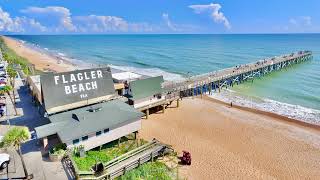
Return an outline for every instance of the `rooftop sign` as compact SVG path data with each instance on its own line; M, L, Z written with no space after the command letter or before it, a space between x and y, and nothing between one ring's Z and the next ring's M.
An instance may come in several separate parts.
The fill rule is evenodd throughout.
M115 92L113 83L111 73L109 68L96 68L94 69L90 69L73 71L69 72L59 73L50 73L42 75L40 78L42 89L44 103L47 110L55 107L67 105L79 102L88 102L89 100L113 94Z

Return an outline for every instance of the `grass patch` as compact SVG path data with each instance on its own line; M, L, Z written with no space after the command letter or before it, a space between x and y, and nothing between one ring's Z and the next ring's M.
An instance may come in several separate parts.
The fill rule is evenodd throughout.
M102 147L101 150L99 149L87 151L85 157L80 157L74 154L73 153L72 157L77 166L80 171L89 171L93 165L94 165L99 162L106 163L111 160L132 150L147 143L146 141L142 140L138 143L138 142L139 141L126 138L123 138L122 143L121 141L118 147L118 141L114 141L107 144Z
M1 36L0 38L0 48L2 52L3 56L4 59L10 64L19 64L21 67L23 71L26 75L29 75L31 73L29 69L29 65L30 65L29 61L27 59L20 56L16 54L14 50L10 49L5 43L4 39Z
M124 175L117 178L115 179L120 180L129 180L127 179L134 180L171 180L173 175L173 174L170 170L164 163L156 161L157 162L149 162L144 164L139 167L128 172Z

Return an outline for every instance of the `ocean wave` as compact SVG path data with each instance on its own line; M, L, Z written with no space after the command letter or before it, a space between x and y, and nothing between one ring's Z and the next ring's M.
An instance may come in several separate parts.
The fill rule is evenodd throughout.
M228 103L232 102L234 104L242 106L256 109L264 111L270 112L281 115L291 118L303 121L311 124L320 125L320 110L313 109L305 107L299 105L295 105L277 101L271 99L255 97L247 96L234 91L226 90L225 90L220 93L215 93L209 96L211 97Z
M66 55L64 53L58 52L57 54L60 56L65 57Z
M58 62L58 63L62 63L65 62L70 63L76 66L77 69L83 69L91 67L97 67L97 65L80 60L69 56L63 53L56 50L50 49L45 47L41 47L40 45L34 43L26 42L24 45L28 48L47 55L59 61Z
M157 68L140 68L128 66L122 66L112 65L108 65L112 68L135 73L148 76L155 77L153 76L158 76L162 75L164 79L164 80L169 81L180 81L184 79L183 75L167 72Z

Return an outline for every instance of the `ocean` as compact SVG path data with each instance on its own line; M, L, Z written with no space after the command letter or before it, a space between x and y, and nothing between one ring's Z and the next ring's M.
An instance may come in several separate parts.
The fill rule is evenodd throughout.
M49 54L69 60L84 67L93 65L107 64L115 68L131 71L153 76L162 74L166 80L176 81L191 75L196 75L263 59L302 50L313 50L313 60L269 75L256 80L236 86L220 94L213 95L215 98L246 106L269 111L308 122L320 125L320 34L274 34L270 35L35 35L21 35L12 37L24 41L31 47Z

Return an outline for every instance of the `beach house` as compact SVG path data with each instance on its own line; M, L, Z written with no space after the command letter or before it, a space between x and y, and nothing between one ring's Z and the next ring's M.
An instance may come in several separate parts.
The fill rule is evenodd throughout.
M35 128L38 139L41 139L45 150L48 150L52 144L48 141L56 142L59 141L66 144L69 147L83 145L85 150L89 150L125 136L131 133L135 133L141 129L141 117L143 114L124 102L115 94L115 90L111 74L110 68L97 68L60 73L49 73L40 76L42 100L42 104L45 110L44 118L50 123Z
M150 77L133 81L131 81L128 85L127 95L126 93L125 95L128 99L128 104L132 105L134 108L145 113L146 118L148 118L149 114L153 112L157 112L162 109L163 114L167 105L171 104L172 100L170 100L166 99L166 96L165 91L162 86L162 84L164 81L162 76L159 76L155 77Z
M127 104L118 100L112 100L107 102L91 105L60 113L55 114L48 117L51 123L36 128L38 138L43 138L47 146L47 137L54 135L57 135L61 142L65 143L69 147L84 145L85 150L89 150L125 136L131 133L138 132L141 128L141 119L142 113L136 110Z
M134 107L139 109L140 108L144 106L147 106L151 104L155 104L156 102L163 101L165 98L162 93L163 93L162 83L164 82L163 77L164 76L158 76L156 77L151 77L143 79L140 79L133 81L130 82L127 94L127 96L129 100L129 104L134 106Z

